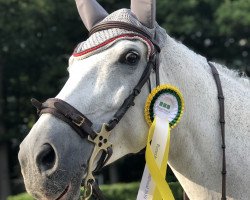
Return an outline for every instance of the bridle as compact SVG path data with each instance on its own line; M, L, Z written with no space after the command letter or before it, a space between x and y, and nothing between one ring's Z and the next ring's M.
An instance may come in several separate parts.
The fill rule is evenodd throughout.
M65 122L77 132L81 138L87 139L94 144L94 149L90 158L86 176L84 182L85 192L84 199L89 199L92 194L98 199L101 200L105 199L95 180L93 173L99 171L108 161L112 154L112 144L108 141L111 130L118 124L130 107L134 105L134 100L140 93L142 88L147 81L149 84L149 88L151 88L150 81L150 75L153 70L155 72L156 80L156 86L160 85L159 70L159 58L160 48L156 40L150 36L150 34L139 28L128 23L115 21L107 22L94 26L90 32L90 35L100 31L115 28L123 29L125 30L134 32L148 39L154 45L154 52L151 54L149 59L140 79L134 88L132 93L128 96L109 122L103 124L100 133L96 133L92 128L92 123L85 115L63 100L56 98L49 98L43 103L42 103L35 99L30 100L37 109L39 116L46 113L50 113L59 119ZM219 103L220 113L220 118L222 142L222 182L222 200L226 200L226 176L225 135L224 99L223 93L219 76L219 74L215 67L212 63L208 62L209 66L210 66L217 86ZM101 156L95 168L94 166L94 161L101 152Z
M35 99L31 99L32 104L37 108L37 112L39 116L43 114L48 113L65 122L75 130L81 138L87 139L94 144L94 149L90 158L87 171L87 174L84 180L83 184L85 188L85 199L88 199L92 194L98 198L96 199L104 199L104 198L98 186L95 181L93 174L101 169L108 161L112 154L112 145L109 141L109 136L111 131L120 121L131 106L134 106L134 101L136 97L140 94L142 88L147 81L149 84L149 88L151 88L150 81L150 75L153 70L155 72L156 80L156 86L160 84L159 71L159 58L160 48L155 40L150 35L150 34L139 28L128 23L115 21L111 21L94 26L92 30L90 31L90 35L100 31L115 28L123 29L125 30L134 32L142 37L146 38L148 40L153 44L154 50L150 56L145 68L137 84L134 88L131 94L125 99L123 103L108 123L104 123L100 132L96 133L92 128L92 122L83 114L75 108L66 102L60 99L56 98L51 98L47 99L44 103L42 103ZM98 162L96 168L94 165L94 161L101 152L101 155Z

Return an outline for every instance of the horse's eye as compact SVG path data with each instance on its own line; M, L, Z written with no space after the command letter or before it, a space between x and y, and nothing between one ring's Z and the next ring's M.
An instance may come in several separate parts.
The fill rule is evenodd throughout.
M133 51L130 51L124 55L121 61L126 64L131 65L135 65L139 62L140 58L140 56L137 52Z

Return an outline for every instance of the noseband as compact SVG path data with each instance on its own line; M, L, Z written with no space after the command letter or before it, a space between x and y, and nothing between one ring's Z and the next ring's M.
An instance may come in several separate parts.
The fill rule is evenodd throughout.
M120 121L131 106L134 106L134 101L136 97L140 94L142 88L148 80L149 85L150 83L150 75L153 70L156 76L156 85L159 85L160 81L159 76L159 58L160 48L155 40L147 33L139 28L127 23L123 22L111 21L96 26L90 31L90 35L100 31L109 29L114 28L124 29L125 30L134 32L147 39L153 44L154 48L154 52L150 55L149 59L140 79L130 95L125 99L123 103L108 123L104 123L100 132L98 133L93 130L92 126L92 122L83 114L75 108L66 102L60 99L56 98L51 98L47 99L44 103L42 103L35 99L31 100L32 104L37 108L37 112L39 116L43 114L48 113L65 122L82 138L85 139L87 138L90 142L94 143L94 149L90 158L87 171L87 176L85 177L84 184L86 193L84 194L86 200L93 194L99 199L104 199L104 198L94 179L93 173L99 171L108 161L112 154L112 144L108 140L111 131ZM94 161L101 152L101 156L97 164L97 166L94 170Z

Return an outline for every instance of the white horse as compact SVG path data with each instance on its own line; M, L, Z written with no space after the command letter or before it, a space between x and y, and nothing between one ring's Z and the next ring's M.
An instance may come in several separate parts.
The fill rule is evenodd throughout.
M221 141L219 119L219 111L216 84L206 59L190 50L182 44L169 36L154 21L154 2L149 2L145 5L140 5L140 1L132 1L132 12L127 9L119 10L109 15L94 1L79 0L77 3L80 14L86 26L90 30L96 23L106 21L128 21L157 35L161 49L160 58L160 76L161 84L165 83L175 85L182 91L185 101L185 111L181 121L171 134L171 140L169 164L188 196L192 200L221 199ZM77 47L75 55L80 55L82 51L88 52L80 56L71 56L69 70L69 78L57 97L67 102L76 108L92 121L94 129L98 132L102 124L109 121L131 92L139 80L146 65L150 48L141 38L121 38L102 46L98 46L101 42L93 40L92 35L88 40ZM91 153L94 147L88 140L82 139L67 124L50 114L43 114L26 137L20 146L19 158L27 191L38 199L61 199L70 200L78 198L81 180L84 176ZM248 171L250 167L250 86L248 78L240 78L233 72L218 64L214 64L219 72L225 97L226 142L227 170L227 199L246 200L250 198L250 175ZM144 106L148 93L148 89L145 85L140 94L135 100L135 106L131 107L117 126L112 131L109 139L113 145L113 154L109 162L110 163L130 153L136 153L145 147L148 129L143 114ZM123 35L125 30L113 29L110 33L97 32L96 37L102 38L109 34ZM92 49L96 41L98 48ZM151 79L154 80L155 76L151 73Z

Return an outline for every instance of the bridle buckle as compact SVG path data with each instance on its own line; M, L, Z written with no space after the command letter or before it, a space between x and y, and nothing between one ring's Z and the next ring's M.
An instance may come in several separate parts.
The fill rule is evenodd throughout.
M79 127L83 125L82 124L85 122L85 118L79 115L78 117L77 115L77 119L73 119L72 122Z

